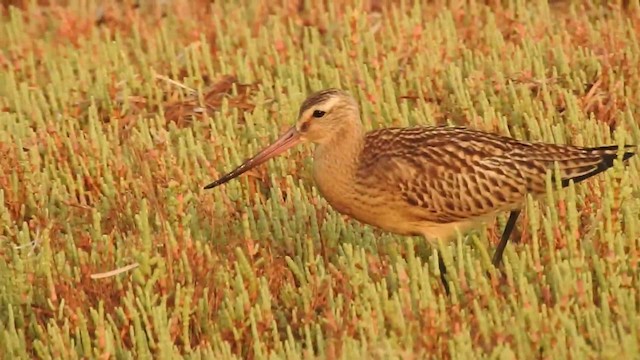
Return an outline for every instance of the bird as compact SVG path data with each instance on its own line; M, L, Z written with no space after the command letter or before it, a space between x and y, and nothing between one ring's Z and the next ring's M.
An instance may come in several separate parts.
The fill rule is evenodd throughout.
M422 236L431 246L440 241L446 243L508 211L508 219L492 260L494 266L499 266L506 246L528 194L538 198L546 193L546 175L558 164L562 187L580 182L611 168L620 151L623 162L636 154L636 147L632 145L617 146L585 147L518 140L514 138L461 126L440 125L404 127L387 127L365 132L357 100L344 89L328 88L311 94L302 102L296 122L275 141L231 171L203 188L210 189L221 185L301 143L314 143L312 176L319 192L336 211L363 223L393 234L412 236ZM440 275L445 291L449 293L444 262L439 256Z

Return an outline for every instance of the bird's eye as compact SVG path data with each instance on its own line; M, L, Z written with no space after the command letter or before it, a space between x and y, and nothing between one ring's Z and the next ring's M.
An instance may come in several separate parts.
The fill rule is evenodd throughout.
M320 118L324 116L325 115L325 111L319 110L315 110L313 113L313 117L316 118Z

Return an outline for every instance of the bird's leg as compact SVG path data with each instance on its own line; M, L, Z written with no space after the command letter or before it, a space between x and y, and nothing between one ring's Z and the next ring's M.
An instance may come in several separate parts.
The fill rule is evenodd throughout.
M495 267L498 267L502 259L503 253L512 232L515 226L517 220L521 211L520 209L511 211L506 225L500 241L497 247L493 257L492 262Z
M446 272L447 272L445 264L441 255L442 254L438 254L438 258L440 274L441 281L447 295L450 295L450 292L448 283L446 277Z
M450 291L448 283L446 278L447 270L443 258L442 244L439 246L437 246L438 243L436 239L431 238L427 235L422 234L426 242L421 243L427 247L419 247L419 249L428 250L428 251L423 253L422 251L417 252L417 254L423 254L426 256L420 258L424 261L428 263L430 257L434 255L438 256L438 263L440 274L440 278L444 289L447 295L450 295Z
M520 229L514 228L514 230L511 235L510 240L511 241L515 243L519 244L523 242L523 240L527 239L528 234L527 233L527 228L528 227L524 226ZM521 224L528 224L528 214L529 213L525 212L522 215L521 220Z

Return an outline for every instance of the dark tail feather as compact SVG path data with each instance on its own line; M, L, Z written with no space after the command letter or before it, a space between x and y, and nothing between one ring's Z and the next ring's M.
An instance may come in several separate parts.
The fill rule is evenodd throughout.
M595 164L591 164L580 168L573 169L578 175L562 179L562 186L565 187L569 185L570 181L577 183L601 173L612 167L617 156L619 147L616 145L608 146L589 148L585 149L588 153L601 158L599 162ZM636 154L636 146L628 145L624 145L625 152L623 153L622 160L624 161L632 157Z

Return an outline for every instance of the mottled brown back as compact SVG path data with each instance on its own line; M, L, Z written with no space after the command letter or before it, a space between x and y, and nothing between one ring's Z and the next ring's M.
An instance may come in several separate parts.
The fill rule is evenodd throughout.
M618 147L589 148L539 143L527 143L503 136L457 127L416 127L412 128L387 128L371 132L366 135L357 178L360 186L376 194L376 189L386 189L389 199L403 202L416 221L449 223L487 215L513 207L521 203L527 193L538 194L544 193L547 170L552 169L556 160L560 167L563 184L568 184L570 180L581 181L612 166ZM624 159L632 156L634 152L627 152Z

